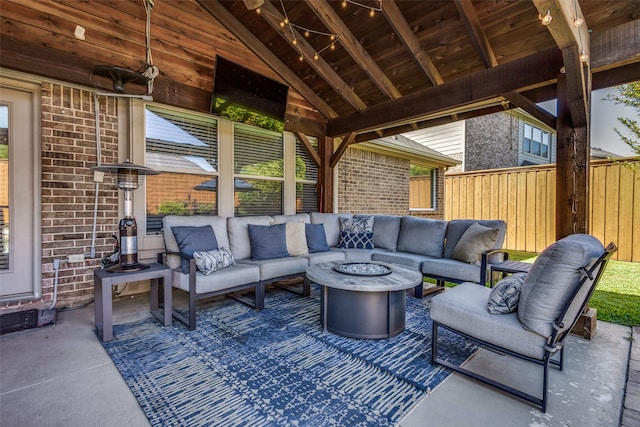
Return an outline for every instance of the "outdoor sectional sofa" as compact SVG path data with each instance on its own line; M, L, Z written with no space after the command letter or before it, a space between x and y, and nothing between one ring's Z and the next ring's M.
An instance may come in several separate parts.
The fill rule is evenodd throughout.
M506 226L502 220L456 220L448 221L406 216L384 215L359 215L314 212L309 214L262 216L226 217L209 215L187 216L168 215L163 218L163 233L166 251L158 255L158 260L173 268L173 286L189 293L189 309L187 315L174 311L174 316L192 330L196 328L195 306L198 300L249 289L255 289L254 302L240 299L258 309L264 308L264 286L296 277L303 277L308 265L333 261L358 262L377 262L400 264L422 272L423 276L435 278L441 286L443 281L485 283L491 263L500 261ZM342 238L341 222L361 223L373 219L372 234L361 248L339 248ZM208 251L216 256L207 265L219 265L214 271L206 275L196 267L198 262L204 263L202 255ZM493 238L480 244L468 238L476 228L486 231L490 228ZM308 296L311 285L305 281L301 293ZM414 291L415 296L422 297L423 290L420 284ZM469 258L469 252L477 251L488 244L492 246L483 248L482 255L474 254Z

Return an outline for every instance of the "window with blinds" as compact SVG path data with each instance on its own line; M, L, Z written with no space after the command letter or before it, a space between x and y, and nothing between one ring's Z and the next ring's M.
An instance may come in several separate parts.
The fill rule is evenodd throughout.
M236 216L283 214L284 160L283 134L259 128L235 123L234 128L234 189L235 203L234 212Z
M296 139L296 213L305 213L318 211L317 187L318 175L317 167L311 156L300 141ZM316 139L309 138L311 145L317 150L318 143Z
M145 114L145 165L163 173L146 177L146 195L147 235L161 234L161 218L170 214L184 215L217 214L218 152L218 137L217 120L212 117L147 107Z

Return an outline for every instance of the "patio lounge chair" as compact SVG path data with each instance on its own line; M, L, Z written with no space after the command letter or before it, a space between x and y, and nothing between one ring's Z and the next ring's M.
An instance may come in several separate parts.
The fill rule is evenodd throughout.
M593 292L610 257L618 249L612 242L605 249L595 237L583 234L576 234L557 241L544 250L537 259L521 285L517 307L508 307L501 311L515 310L504 314L491 314L488 309L488 301L492 292L500 292L500 282L492 289L470 283L464 283L434 297L431 302L431 315L433 322L432 347L432 362L436 363L535 404L546 413L548 371L549 363L563 369L563 341L575 324ZM543 366L543 384L542 397L527 393L449 362L438 356L438 328L450 330L492 350ZM557 352L559 357L552 358Z

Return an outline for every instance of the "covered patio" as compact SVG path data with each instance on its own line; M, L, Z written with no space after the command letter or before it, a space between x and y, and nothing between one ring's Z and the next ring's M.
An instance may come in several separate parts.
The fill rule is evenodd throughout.
M268 215L304 212L342 212L351 176L370 177L368 189L355 193L355 209L367 214L365 201L400 192L411 163L426 156L410 147L391 148L393 137L409 131L518 108L557 131L556 238L588 231L590 91L640 80L640 1L547 0L499 1L380 1L160 0L34 1L4 0L0 12L0 101L19 119L9 125L13 145L9 155L23 154L11 171L12 193L29 196L12 200L12 218L23 219L3 275L0 314L26 310L59 310L56 326L2 336L2 417L24 426L38 421L53 425L121 424L144 425L147 420L93 333L93 272L112 249L124 205L116 186L100 179L90 167L126 161L164 168L162 176L188 177L188 203L170 201L166 195L183 191L152 181L134 192L134 213L138 220L139 261L151 262L164 247L158 223L162 215L190 209L229 217L257 213L255 206L268 206ZM616 424L621 418L631 329L603 323L592 341L582 343L572 337L569 363L594 369L573 374L600 386L611 378L610 394L575 385L570 375L559 385L550 414L537 413L527 405L455 376L432 392L400 425L494 425L496 407L507 419L503 425ZM215 76L223 62L231 62L285 88L284 104L277 94L263 95L254 108L277 123L267 130L224 114L228 99L215 103L224 83ZM126 322L148 314L148 283L137 283L119 290L114 312L116 322ZM160 136L149 134L149 113L199 136L193 140L182 135L180 152ZM380 213L409 214L408 194L374 207ZM438 178L452 162L436 153L427 155ZM281 150L258 167L250 163L255 153L270 152L272 145ZM537 103L557 99L557 118L539 107ZM475 358L481 369L496 370L492 355ZM280 198L256 199L266 187ZM578 391L575 400L562 400L566 390ZM593 416L594 394L603 411ZM257 95L234 92L238 100ZM443 210L434 209L430 214L443 219ZM637 342L631 353L637 369ZM59 390L73 390L73 397L62 396Z

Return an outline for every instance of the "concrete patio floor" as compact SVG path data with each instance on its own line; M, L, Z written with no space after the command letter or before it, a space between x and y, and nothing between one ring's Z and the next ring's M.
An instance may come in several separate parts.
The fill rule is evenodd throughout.
M59 312L55 325L7 334L0 337L0 425L5 426L145 426L149 424L139 405L94 333L94 304L79 310ZM598 321L596 336L590 341L571 335L566 345L565 372L550 369L550 403L546 414L527 403L456 374L450 377L421 401L400 423L401 427L427 426L621 426L623 403L631 343L631 328ZM514 385L539 390L541 383L540 368L483 349L467 363L468 367L497 378L507 378ZM148 294L114 302L114 323L126 323L148 315ZM631 407L622 425L631 425L638 413L633 411L634 399L640 400L640 396L631 396ZM636 373L640 363L639 346L637 342L633 350Z

